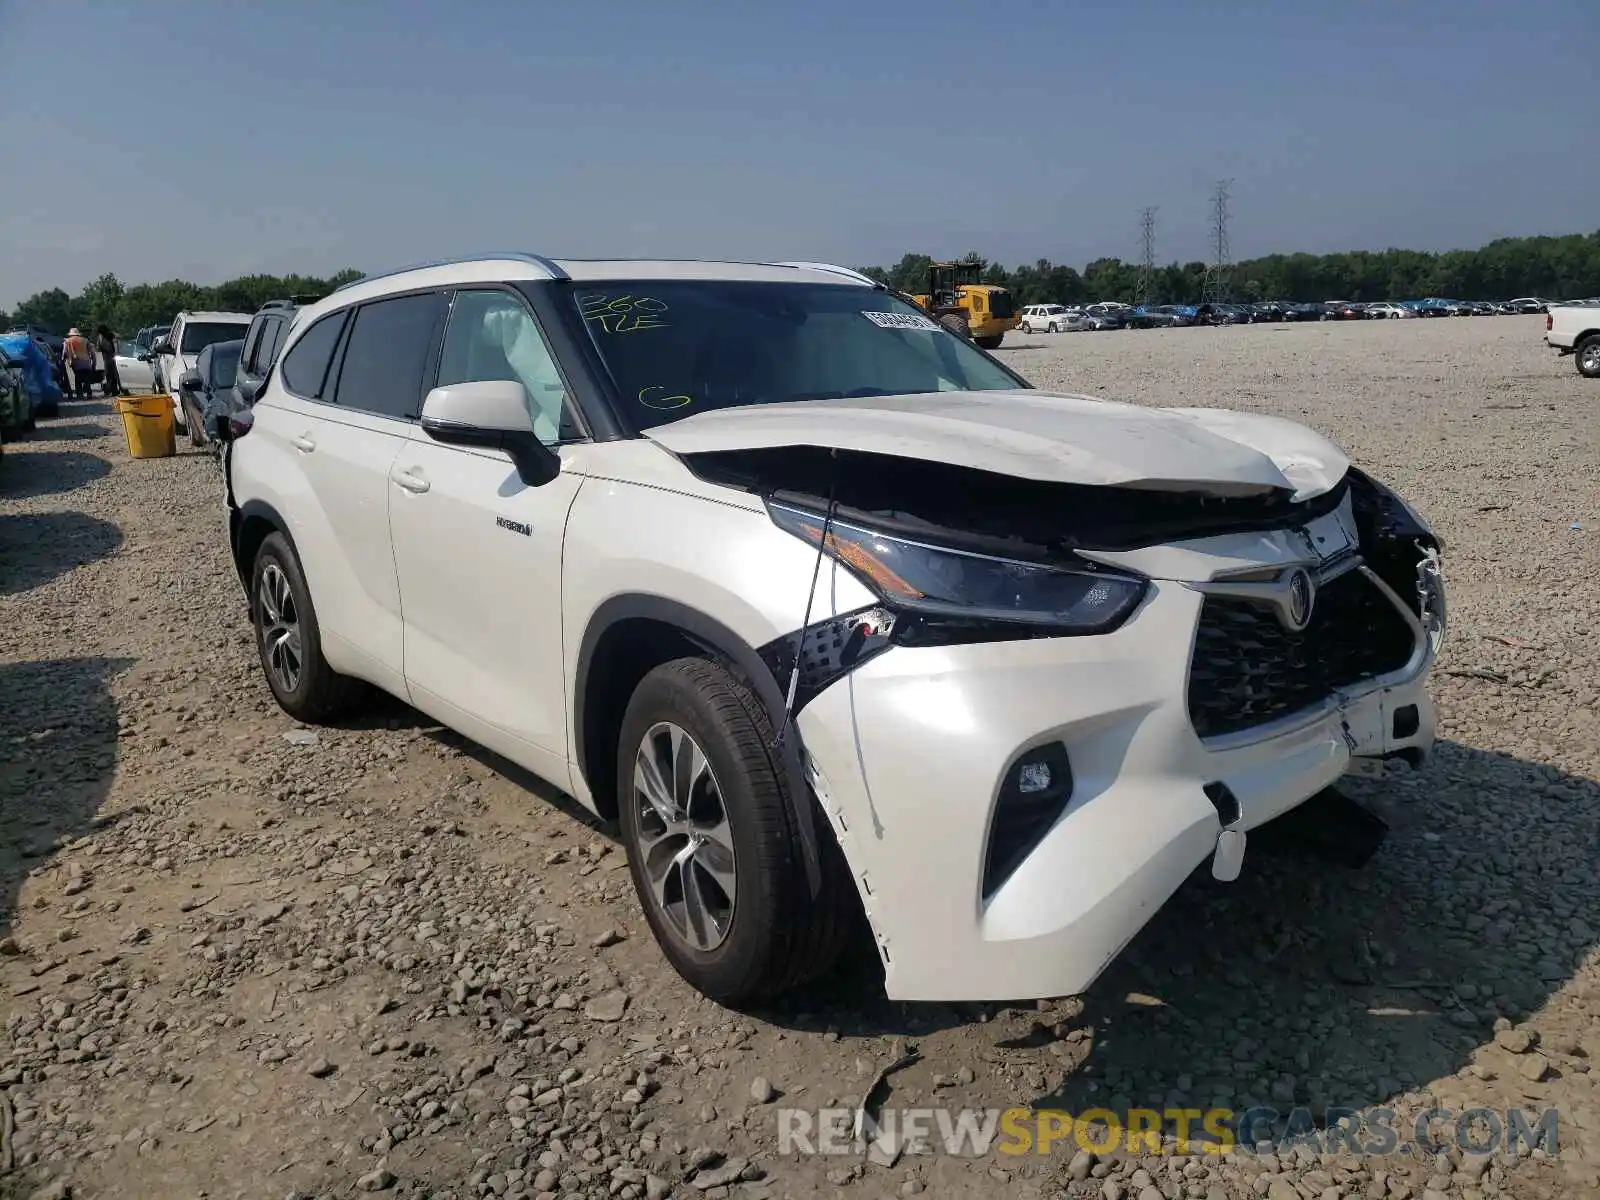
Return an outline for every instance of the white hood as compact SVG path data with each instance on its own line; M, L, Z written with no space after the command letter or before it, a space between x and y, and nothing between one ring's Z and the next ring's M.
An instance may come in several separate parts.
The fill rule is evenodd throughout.
M807 445L936 461L1038 481L1169 490L1200 490L1219 495L1238 495L1285 487L1302 500L1334 487L1350 464L1334 444L1296 422L1224 410L1147 408L1076 395L1022 390L940 393L754 405L708 411L643 432L675 455Z

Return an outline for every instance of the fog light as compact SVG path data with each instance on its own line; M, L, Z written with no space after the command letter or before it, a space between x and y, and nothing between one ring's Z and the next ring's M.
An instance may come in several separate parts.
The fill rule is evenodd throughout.
M1051 786L1053 777L1049 761L1026 761L1020 764L1017 791L1022 794L1027 794L1045 791Z
M1023 862L1060 816L1071 798L1074 781L1064 745L1052 743L1027 751L1012 763L1001 785L990 824L983 873L983 895L987 898Z

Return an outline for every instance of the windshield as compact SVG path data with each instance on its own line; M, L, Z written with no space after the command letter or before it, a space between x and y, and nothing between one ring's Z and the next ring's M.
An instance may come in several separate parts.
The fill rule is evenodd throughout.
M135 341L121 341L117 347L116 354L121 357L137 359L145 350Z
M182 335L182 343L179 349L180 353L193 356L206 347L216 343L241 338L248 327L249 321L237 322L198 322L186 325Z
M235 340L231 342L213 345L210 362L211 386L215 388L228 388L234 385L243 344L242 340Z
M653 428L707 410L754 404L968 390L1005 390L1030 386L916 308L884 291L849 285L676 280L619 282L602 287L575 287L571 301L620 394L626 417L637 429Z

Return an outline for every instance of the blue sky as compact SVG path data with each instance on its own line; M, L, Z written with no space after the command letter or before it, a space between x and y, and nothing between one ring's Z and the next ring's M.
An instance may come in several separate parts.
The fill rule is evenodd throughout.
M1204 258L1209 186L1232 177L1235 257L1295 249L1474 246L1497 236L1588 231L1600 224L1600 158L1580 149L1595 111L1600 4L1593 0L1407 0L1403 3L1122 0L1116 3L822 0L766 5L705 0L264 0L0 0L0 106L10 149L0 190L0 307L51 284L73 289L107 269L132 282L178 277L208 283L248 272L363 270L485 248L525 248L563 254L813 258L858 265L891 261L908 249L949 256L973 250L1009 264L1045 257L1077 266L1103 254L1137 257L1139 208L1157 204L1160 259Z

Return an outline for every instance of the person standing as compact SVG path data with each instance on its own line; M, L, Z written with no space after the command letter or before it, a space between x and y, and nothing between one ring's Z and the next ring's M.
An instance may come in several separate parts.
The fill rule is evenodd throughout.
M63 344L63 358L71 368L74 398L87 399L91 394L91 380L94 367L94 351L87 338L83 336L78 328L72 327Z
M102 394L107 398L119 397L122 393L119 375L116 364L117 344L112 330L104 323L97 327L97 346L102 362Z

